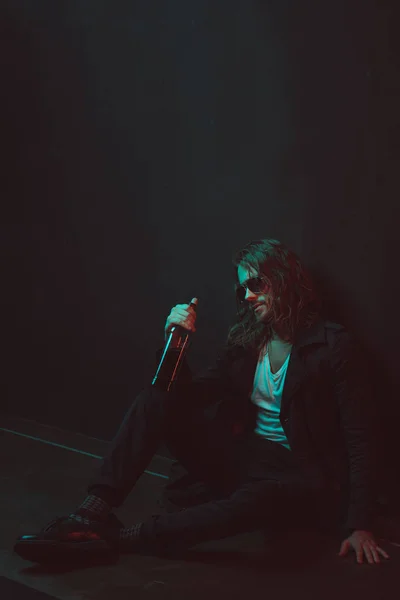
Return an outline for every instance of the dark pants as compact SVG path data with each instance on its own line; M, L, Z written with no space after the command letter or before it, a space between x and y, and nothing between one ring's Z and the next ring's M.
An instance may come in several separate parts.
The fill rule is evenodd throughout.
M169 511L175 502L176 511L154 516L143 524L142 534L149 542L169 546L177 542L187 547L206 541L222 538L253 530L284 528L296 523L332 523L332 519L337 519L337 501L330 495L303 476L291 452L280 444L261 438L255 434L237 438L214 420L206 418L204 411L191 405L190 399L151 388L139 393L126 415L108 454L102 461L99 475L89 486L88 491L101 496L116 508L121 505L163 441L186 473L182 481L169 482L163 496Z

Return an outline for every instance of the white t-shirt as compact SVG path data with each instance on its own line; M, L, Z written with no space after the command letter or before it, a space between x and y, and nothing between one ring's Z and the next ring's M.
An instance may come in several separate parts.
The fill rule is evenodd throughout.
M269 358L268 350L264 356L258 361L255 373L251 401L258 406L258 411L256 425L254 432L258 435L275 442L280 443L290 450L290 446L279 419L283 389L290 357L290 352L281 368L274 374L272 373Z

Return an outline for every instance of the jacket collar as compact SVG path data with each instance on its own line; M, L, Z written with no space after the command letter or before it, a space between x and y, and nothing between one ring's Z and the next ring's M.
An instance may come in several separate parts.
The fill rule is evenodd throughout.
M307 376L307 372L303 358L305 349L312 345L327 344L325 324L323 320L319 318L310 328L299 331L297 339L292 347L292 351L287 370L282 399L280 417L283 422L289 415L291 403L295 400L297 393L306 380Z

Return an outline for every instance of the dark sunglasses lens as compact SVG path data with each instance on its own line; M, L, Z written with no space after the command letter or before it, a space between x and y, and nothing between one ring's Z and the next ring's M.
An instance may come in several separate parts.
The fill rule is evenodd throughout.
M237 298L239 302L243 302L245 300L246 292L246 287L253 293L259 293L263 290L264 284L263 280L260 277L249 279L246 283L246 285L242 285L237 287L236 292Z
M249 289L252 293L258 293L262 291L263 287L263 282L261 278L257 277L258 278L253 278L248 281L247 285Z

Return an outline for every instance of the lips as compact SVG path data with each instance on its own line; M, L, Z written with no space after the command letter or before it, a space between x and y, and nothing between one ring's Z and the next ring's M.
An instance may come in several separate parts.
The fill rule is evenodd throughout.
M254 305L254 310L256 310L262 306L264 305L260 304L256 304L258 305Z

